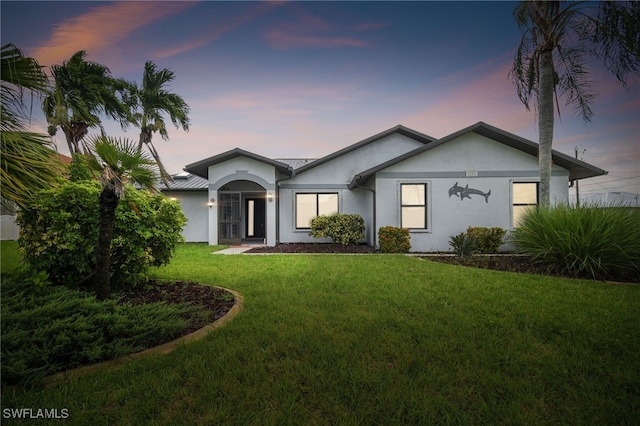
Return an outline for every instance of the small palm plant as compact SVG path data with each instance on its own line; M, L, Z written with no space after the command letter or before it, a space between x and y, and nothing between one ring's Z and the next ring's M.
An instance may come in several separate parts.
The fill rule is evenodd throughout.
M99 198L99 230L98 245L96 251L96 269L95 288L97 299L102 300L107 298L111 295L110 274L110 254L113 228L115 223L116 211L120 201L124 196L127 182L154 189L157 176L157 164L145 154L138 150L135 142L125 139L118 139L107 136L96 136L89 141L90 153L89 166L99 174L99 178L102 188Z

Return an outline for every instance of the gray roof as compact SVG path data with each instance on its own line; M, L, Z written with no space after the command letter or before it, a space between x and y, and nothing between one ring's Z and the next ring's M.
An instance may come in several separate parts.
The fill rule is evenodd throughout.
M529 140L482 122L479 122L473 125L433 142L402 155L355 175L348 187L351 189L362 184L377 172L421 153L432 149L467 133L473 132L537 157L538 153L538 144ZM607 174L605 170L599 168L554 150L552 152L552 162L570 171L569 180L577 180Z
M239 148L236 148L231 150L186 166L184 169L185 171L196 175L206 179L208 178L208 167L228 160L236 157L243 156L274 166L280 173L290 176L293 174L293 169L287 164L274 160L262 156Z
M161 191L191 191L208 190L208 180L196 175L192 174L186 174L182 173L180 174L172 176L173 180L168 187L166 185L162 184L158 186Z
M288 165L293 169L295 170L299 168L317 160L318 159L312 158L276 158L278 159L274 159L274 160Z
M351 145L332 153L313 162L296 169L296 175L322 164L355 150L381 139L395 133L397 133L415 140L426 145L436 140L437 139L400 125L394 127Z

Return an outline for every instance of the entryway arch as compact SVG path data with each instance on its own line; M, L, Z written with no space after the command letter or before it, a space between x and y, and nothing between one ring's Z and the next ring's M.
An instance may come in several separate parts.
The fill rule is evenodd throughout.
M265 187L256 182L248 180L231 180L218 188L217 219L218 243L226 245L238 245L244 243L265 243L267 236L267 208L266 208L268 192Z

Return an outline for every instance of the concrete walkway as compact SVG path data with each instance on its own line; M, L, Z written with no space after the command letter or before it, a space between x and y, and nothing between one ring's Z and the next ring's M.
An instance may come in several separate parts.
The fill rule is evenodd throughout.
M230 255L237 254L241 254L255 247L256 246L233 246L226 249L221 250L213 252L211 253L214 254Z

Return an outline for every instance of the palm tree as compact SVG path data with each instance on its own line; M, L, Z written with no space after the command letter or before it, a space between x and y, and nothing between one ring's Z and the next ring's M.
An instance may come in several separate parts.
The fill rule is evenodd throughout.
M102 127L99 115L104 114L111 118L116 119L125 127L128 119L128 112L118 95L125 89L126 81L112 77L109 69L106 66L85 60L86 52L79 51L61 65L51 65L51 71L54 81L54 87L43 101L43 110L49 124L49 134L54 136L59 126L63 131L71 154L80 153L80 146L90 127ZM82 151L87 151L85 146Z
M130 83L128 97L129 106L133 111L131 119L134 125L141 130L138 145L138 150L142 150L145 145L158 164L163 180L167 181L171 178L162 165L159 155L152 143L152 134L157 131L165 141L169 139L164 117L167 115L176 128L180 127L185 131L189 131L189 107L182 97L167 90L166 85L175 79L175 73L167 68L160 69L151 61L146 61L144 71L142 84L139 88L135 83Z
M628 4L612 5L608 2L600 3L599 14L593 14L593 3L546 1L522 1L516 8L514 13L517 23L524 33L516 53L513 66L509 74L516 87L518 96L528 110L533 102L537 111L539 138L540 205L550 205L550 182L552 163L552 147L554 124L554 96L559 115L558 97L565 97L567 105L573 105L587 123L593 116L592 107L595 96L586 65L589 55L603 58L608 68L613 71L620 82L625 85L628 74L636 72L640 59L637 48L638 5ZM615 13L622 25L615 31L609 31L606 23ZM624 40L635 40L635 53L624 48L634 44Z
M49 187L60 171L61 165L56 159L54 147L48 135L27 131L29 116L24 99L25 92L29 92L31 96L44 93L48 85L48 79L35 59L25 56L14 44L5 44L1 50L1 107L0 111L1 121L1 164L2 200L12 202L22 207L37 191Z
M138 150L135 142L125 139L117 139L103 135L91 139L88 145L91 154L89 163L91 168L99 173L99 178L102 188L99 198L99 234L96 255L95 289L97 298L101 300L108 298L111 293L110 276L112 231L114 226L116 210L121 199L125 194L126 184L130 183L145 187L152 188L156 180L155 170L157 166L153 160Z

